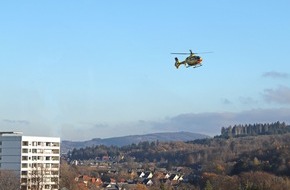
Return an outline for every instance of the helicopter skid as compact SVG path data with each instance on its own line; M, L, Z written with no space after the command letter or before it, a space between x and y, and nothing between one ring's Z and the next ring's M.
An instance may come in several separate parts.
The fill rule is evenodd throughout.
M189 65L185 68L191 67L196 68L202 66L201 63L200 65L192 66Z

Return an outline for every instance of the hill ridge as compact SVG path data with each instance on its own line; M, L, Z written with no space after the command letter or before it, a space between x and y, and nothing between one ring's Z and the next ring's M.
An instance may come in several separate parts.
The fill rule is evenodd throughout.
M129 145L134 143L137 144L140 142L149 141L149 142L156 141L164 142L179 141L191 141L196 139L200 139L209 138L210 136L198 133L194 133L190 132L181 131L179 132L166 132L150 133L142 135L130 135L117 137L103 138L94 138L90 140L81 141L77 141L63 140L61 144L62 152L66 152L73 149L74 148L82 148L86 147L99 145L112 146L120 146L118 147Z

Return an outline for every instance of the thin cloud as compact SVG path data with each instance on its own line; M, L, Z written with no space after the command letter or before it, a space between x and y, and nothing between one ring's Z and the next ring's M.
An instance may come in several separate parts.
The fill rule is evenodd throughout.
M282 104L290 104L290 88L285 86L280 86L276 89L265 89L263 94L264 100L271 103L272 102Z
M30 123L29 121L25 120L16 120L6 119L1 120L5 123L12 124L27 125L31 124Z
M224 99L222 99L222 103L225 105L229 105L233 103L228 99L226 98Z
M272 72L267 72L262 75L263 77L276 78L282 78L280 79L285 78L283 79L288 78L289 78L290 75L287 73L280 72L270 71Z
M246 105L250 105L257 104L257 101L250 97L239 97L239 101L243 104Z
M89 140L95 138L100 138L105 136L108 132L109 131L111 131L112 134L116 134L114 133L115 131L109 125L105 124L98 124L87 122L79 122L77 123L70 123L62 124L60 128L61 128L61 133L63 137L63 139L68 140L78 140L76 141L85 140Z
M182 114L172 117L168 117L158 121L150 121L142 120L134 122L114 125L94 124L80 127L71 125L62 127L63 139L70 140L88 140L94 138L103 138L146 134L160 132L175 132L184 131L203 134L212 136L219 135L222 127L226 127L238 124L268 123L272 123L278 121L285 122L290 124L290 108L281 108L279 109L255 109L238 112L217 112L195 113L188 113Z
M278 121L290 123L290 109L286 108L279 109L258 109L248 110L240 112L227 112L197 113L198 114L193 113L181 114L171 118L167 118L164 122L151 122L151 130L168 131L186 131L205 134L213 136L220 134L221 127L227 127L231 125L240 124L265 123L270 123Z
M3 119L1 120L0 121L0 131L16 131L23 132L24 135L33 136L59 136L59 133L49 124L35 121L31 121L18 119Z
M40 136L44 135L43 130L45 127L47 135L60 136L64 140L89 140L95 138L102 138L146 134L160 132L175 132L184 131L203 134L212 136L219 135L222 127L227 127L231 125L242 124L265 123L272 123L278 121L290 124L290 108L282 108L278 109L255 109L238 112L216 112L194 113L186 113L177 115L172 117L168 117L160 120L154 120L150 121L146 120L141 120L129 123L121 123L114 125L100 123L98 124L92 122L84 123L76 123L72 124L68 123L57 126L58 130L57 135L55 130L46 125L42 125L38 123L31 123L28 125L24 125L14 124L22 120L1 120L0 126L3 126L1 130L7 129L5 130L21 131L26 132L27 135L36 135Z

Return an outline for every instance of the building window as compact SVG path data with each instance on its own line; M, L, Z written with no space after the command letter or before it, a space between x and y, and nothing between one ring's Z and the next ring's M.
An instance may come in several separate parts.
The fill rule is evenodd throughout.
M28 149L22 149L22 153L28 153Z
M22 144L24 146L28 146L28 141L23 141Z
M27 183L27 178L21 178L21 183Z
M2 141L0 141L0 147L2 145Z
M37 168L37 163L32 163L32 167L35 168Z
M53 149L52 152L54 154L59 154L59 149Z
M59 147L60 144L57 142L52 142L52 146L57 147Z
M23 163L22 166L22 168L27 168L28 167L27 163Z
M0 153L2 153L2 149L0 147Z
M57 156L53 156L52 159L54 161L58 161L59 159L59 157Z
M52 176L51 181L57 183L58 182L58 178L57 177L53 177Z
M37 146L37 142L33 141L32 144L32 146Z

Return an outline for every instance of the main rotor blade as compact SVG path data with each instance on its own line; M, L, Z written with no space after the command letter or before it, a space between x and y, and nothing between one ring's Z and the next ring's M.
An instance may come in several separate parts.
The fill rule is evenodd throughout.
M201 54L214 53L212 52L199 52L197 53L194 54Z
M193 54L201 54L214 53L212 52L196 52L198 53L193 52ZM191 53L170 53L172 54L176 54L187 55Z
M191 54L189 53L170 53L173 54Z

